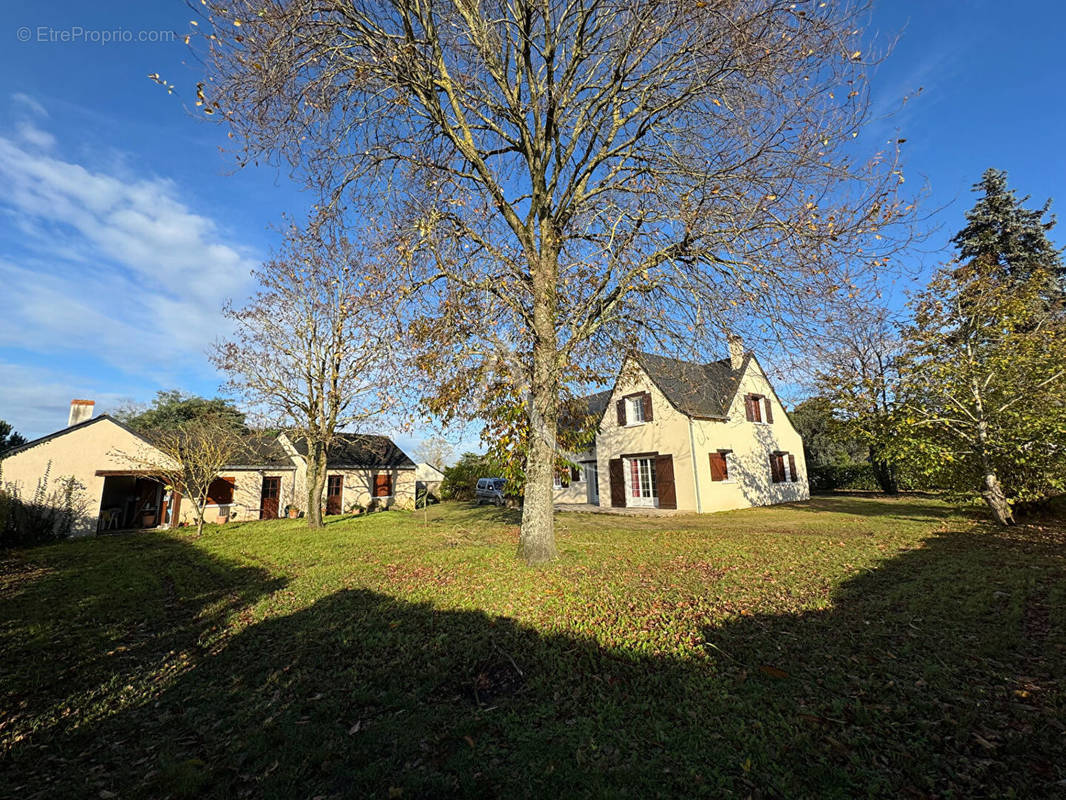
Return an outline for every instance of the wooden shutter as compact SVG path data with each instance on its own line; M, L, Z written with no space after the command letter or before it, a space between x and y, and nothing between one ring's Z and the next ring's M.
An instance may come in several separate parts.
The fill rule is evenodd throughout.
M570 468L571 474L571 480L575 482L582 480L582 475L581 468L577 466L573 466Z
M750 422L756 421L754 419L752 396L750 394L744 396L745 412L746 420Z
M765 422L772 424L773 422L773 416L772 412L771 401L769 397L764 397L765 417Z
M728 478L727 461L726 454L722 451L709 453L711 476L712 481L723 481Z
M625 426L626 422L626 416L625 399L620 399L616 402L617 422L619 426Z
M611 459L609 463L609 474L611 505L613 507L626 507L623 464L622 458L617 459Z
M652 398L649 392L645 392L642 397L644 419L647 423L653 421Z
M780 483L783 479L783 462L782 457L778 454L775 453L770 455L770 460L772 483Z
M790 454L788 456L790 479L793 483L798 481L798 476L795 459L794 455Z
M667 509L677 509L674 473L672 459L672 455L661 455L655 457L655 486L660 508Z
M234 490L235 484L235 478L231 477L220 477L213 480L209 486L206 504L223 505L233 503Z
M380 472L374 475L374 497L386 497L392 495L391 475L386 472Z

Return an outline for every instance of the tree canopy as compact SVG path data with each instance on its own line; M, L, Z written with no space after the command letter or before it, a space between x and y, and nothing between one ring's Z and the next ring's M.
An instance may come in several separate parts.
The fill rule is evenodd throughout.
M246 432L245 414L228 401L218 397L209 399L175 390L162 390L157 392L154 401L146 408L133 408L115 413L116 417L125 424L140 432L155 430L174 430L189 422L208 418L236 433Z

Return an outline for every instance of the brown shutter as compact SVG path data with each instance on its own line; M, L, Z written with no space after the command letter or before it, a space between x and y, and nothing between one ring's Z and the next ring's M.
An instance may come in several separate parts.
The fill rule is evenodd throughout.
M392 495L392 490L391 475L386 472L380 472L375 474L374 479L374 497L386 497Z
M625 426L626 422L626 418L625 399L620 399L616 402L617 422L619 426Z
M642 398L644 419L647 423L653 421L652 398L649 392L645 392Z
M726 470L725 455L719 452L713 452L709 454L711 477L712 481L722 481L726 479Z
M655 487L659 502L659 507L665 509L677 509L674 475L672 460L672 455L660 455L655 458Z
M788 456L790 478L792 482L798 482L798 476L795 459L794 455L790 454Z
M783 462L780 455L776 454L770 454L770 461L772 481L774 483L780 483L783 479Z
M626 507L623 465L622 458L609 460L609 474L611 507Z
M773 416L772 412L771 401L769 397L764 398L765 412L765 422L772 424L773 422Z
M572 481L576 482L582 480L581 468L573 465L570 469L571 473L571 477Z
M753 403L752 396L749 394L744 397L745 410L746 420L750 422L754 422Z

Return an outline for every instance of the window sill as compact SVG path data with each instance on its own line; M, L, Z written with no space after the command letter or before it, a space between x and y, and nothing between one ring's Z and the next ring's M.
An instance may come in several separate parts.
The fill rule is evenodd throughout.
M630 428L639 427L647 424L647 421L640 421L638 422L628 423L623 427Z

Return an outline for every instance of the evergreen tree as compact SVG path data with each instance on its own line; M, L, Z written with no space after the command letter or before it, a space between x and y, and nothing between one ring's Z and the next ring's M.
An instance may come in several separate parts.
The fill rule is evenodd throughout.
M966 264L979 259L989 267L982 271L990 278L998 278L1015 283L1025 283L1039 271L1049 286L1038 294L1046 299L1053 297L1061 299L1066 289L1066 266L1063 262L1061 249L1056 248L1048 238L1048 233L1056 224L1055 216L1049 215L1050 199L1039 210L1031 210L1024 207L1030 196L1017 199L1013 190L1008 189L1006 171L989 168L984 173L980 182L974 185L973 190L984 194L966 215L967 225L951 240L958 250L960 263Z
M26 442L26 439L18 433L14 431L10 424L0 418L0 453L8 449L20 446Z
M140 432L155 430L171 430L194 420L209 418L238 434L246 431L245 414L224 399L218 397L210 399L193 395L187 395L177 390L158 391L150 408L137 408L119 412L115 415L128 426Z

